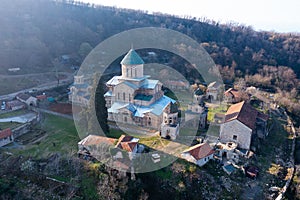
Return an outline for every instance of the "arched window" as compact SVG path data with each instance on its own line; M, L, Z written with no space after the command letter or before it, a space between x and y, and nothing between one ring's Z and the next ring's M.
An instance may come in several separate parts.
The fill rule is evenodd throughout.
M151 125L151 117L149 117L148 120L148 125Z
M118 101L120 98L120 93L118 91Z
M131 94L129 92L128 96L129 98L129 103L131 100Z
M124 95L126 95L124 91L123 94L123 101L125 101L126 96Z

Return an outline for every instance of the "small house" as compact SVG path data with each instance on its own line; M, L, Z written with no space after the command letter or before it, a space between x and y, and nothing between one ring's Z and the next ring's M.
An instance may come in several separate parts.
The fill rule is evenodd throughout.
M113 146L116 141L116 139L104 137L104 136L93 135L89 135L83 139L79 142L78 143L78 150L79 148L78 155L80 157L82 157L86 159L92 159L96 156L93 155L92 148L96 146L97 147Z
M228 103L237 103L241 101L242 100L242 96L241 92L233 88L230 88L224 92L224 101Z
M13 142L14 140L13 134L10 128L3 130L0 131L0 147L2 147L8 144Z
M215 152L210 146L208 143L202 143L191 147L183 152L181 155L182 158L185 159L190 162L197 164L198 166L202 166L206 164L209 160L213 159L214 153Z
M17 95L16 98L17 99L22 102L29 106L37 106L37 98L34 97L28 94L22 93L21 93Z
M233 142L237 143L239 148L249 150L253 137L258 135L260 138L264 138L267 134L266 126L267 124L268 116L258 111L249 104L244 101L236 104L231 105L227 111L225 115L225 119L223 124L221 124L220 133L220 140L222 143Z
M25 104L18 100L14 100L6 102L6 108L12 110L17 110L25 108Z
M223 93L221 93L223 89L223 85L220 83L216 81L215 81L211 83L207 86L206 94L208 99L213 100L211 101L220 100L221 94Z
M138 151L138 141L140 140L131 136L125 135L121 135L119 139L118 140L117 145L116 143L115 148L117 148L124 151L128 152L128 154L130 159L134 158L136 154ZM121 155L123 154L117 153L117 155ZM118 156L121 158L122 158L122 156Z

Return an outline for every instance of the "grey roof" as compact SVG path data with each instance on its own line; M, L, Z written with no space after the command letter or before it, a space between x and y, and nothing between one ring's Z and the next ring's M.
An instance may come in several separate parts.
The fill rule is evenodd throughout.
M107 82L106 84L109 85L116 85L120 83L119 79L123 76L115 76L108 81Z
M137 54L135 50L131 49L130 49L128 53L125 56L121 62L122 65L137 65L144 64L144 62L141 57Z
M115 113L119 113L119 109L124 108L126 108L134 114L132 115L139 117L143 117L145 113L151 112L152 113L158 116L161 115L165 108L171 103L175 103L176 101L166 96L164 96L149 106L140 106L132 104L120 102L115 102L112 106L112 107L108 109L108 112Z
M208 88L215 87L216 88L221 86L221 83L220 83L216 81L212 82L207 86Z
M21 93L17 95L18 98L22 100L27 101L31 96L27 94L23 93Z
M157 80L155 80L147 79L141 87L145 89L154 89L156 85L157 85L159 81Z
M107 91L104 95L104 97L109 97L113 96L112 91Z

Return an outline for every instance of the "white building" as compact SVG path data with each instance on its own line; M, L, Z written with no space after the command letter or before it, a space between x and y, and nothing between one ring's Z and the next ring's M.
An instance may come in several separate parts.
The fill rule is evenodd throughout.
M206 164L209 160L213 159L214 154L214 150L212 149L208 143L202 143L191 147L183 152L181 155L182 158L185 159L190 162L197 164L198 166L202 166Z

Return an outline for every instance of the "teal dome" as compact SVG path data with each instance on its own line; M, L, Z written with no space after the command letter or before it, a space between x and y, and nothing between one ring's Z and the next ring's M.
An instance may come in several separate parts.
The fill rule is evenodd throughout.
M130 50L125 56L122 60L121 63L123 65L137 65L144 64L144 62L140 56L138 55L134 49L130 49Z

